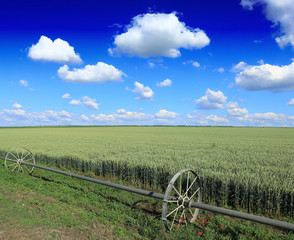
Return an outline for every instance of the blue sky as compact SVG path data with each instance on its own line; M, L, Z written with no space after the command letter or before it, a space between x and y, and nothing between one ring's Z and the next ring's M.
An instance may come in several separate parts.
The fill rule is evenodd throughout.
M74 1L70 0L48 1L18 1L13 0L0 2L0 126L71 125L166 125L283 126L294 127L294 0L269 0L187 1L138 1Z

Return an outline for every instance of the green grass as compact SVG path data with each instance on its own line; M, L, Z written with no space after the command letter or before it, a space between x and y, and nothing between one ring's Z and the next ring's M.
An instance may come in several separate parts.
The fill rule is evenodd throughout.
M0 237L2 232L7 233L20 231L20 229L36 229L45 233L41 239L61 239L68 230L77 233L70 239L101 239L101 229L108 229L106 239L232 239L294 239L294 233L288 233L261 225L217 215L202 211L199 217L199 221L192 225L175 229L170 233L166 233L161 220L161 201L145 197L104 186L36 169L32 175L7 171L1 162L0 164ZM122 180L106 179L120 183ZM9 239L16 239L12 233ZM90 171L87 175L94 176ZM32 239L25 237L21 239Z

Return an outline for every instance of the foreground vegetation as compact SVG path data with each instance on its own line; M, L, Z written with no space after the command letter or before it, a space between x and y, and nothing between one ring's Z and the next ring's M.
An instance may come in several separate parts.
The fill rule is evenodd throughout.
M35 169L32 175L7 171L4 167L3 162L0 163L0 239L22 239L26 240L33 239L39 240L50 239L153 239L207 239L211 240L218 239L258 239L294 240L294 232L285 232L258 224L217 215L202 211L195 224L175 229L170 233L166 233L161 220L161 201L114 189L42 170ZM127 184L119 180L109 178L104 180ZM93 177L93 172L78 173ZM141 188L144 186L136 186Z
M85 171L90 171L100 176L113 177L133 183L144 183L155 188L164 190L169 180L179 169L192 168L200 175L203 183L204 202L235 208L239 206L249 212L260 213L276 217L294 217L294 146L294 128L239 128L217 127L46 127L44 128L0 128L0 149L3 156L13 146L23 146L28 148L35 154L37 161L59 166L72 167Z

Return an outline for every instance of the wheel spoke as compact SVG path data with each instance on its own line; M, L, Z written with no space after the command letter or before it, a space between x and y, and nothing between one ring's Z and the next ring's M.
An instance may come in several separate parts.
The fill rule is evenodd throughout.
M24 162L28 162L35 159L33 158L31 158L29 159Z
M10 154L17 160L18 160L18 156L17 158L11 151Z
M6 167L10 167L11 166L19 164L15 162L7 165L6 166Z
M180 181L179 192L181 195L182 187L182 173L180 176Z
M190 208L189 209L190 214L191 212L192 219L194 217L194 213L192 212Z
M182 196L180 194L174 186L172 186L173 188L180 197Z
M18 167L16 166L12 168L12 172L13 171Z
M13 162L17 162L17 160L8 158L5 159Z
M24 167L25 168L26 168L28 172L32 172L31 171L25 164Z
M188 189L189 183L189 170L188 172L187 181L187 185L186 189ZM188 191L186 191L184 195L185 196L186 195Z
M184 213L185 224L187 225L187 218L185 212L185 208L183 213Z
M180 221L183 220L183 217L185 210L184 208L183 211L181 215L179 220L181 220L178 222L182 222Z
M180 206L182 205L179 206L176 208L171 212L167 215L166 214L166 218L172 214L172 213L176 211L183 206Z
M16 150L17 158L18 159L20 159L19 155L18 148L14 149Z
M190 201L200 189L200 186L193 194L189 199Z
M178 209L177 209L172 222L170 229L171 230L174 224L174 222L178 212Z
M23 159L24 161L25 159L29 154L30 156L30 152L28 152Z
M189 193L188 192L193 185L196 180L197 180L198 176L196 176L192 183L190 185L185 194L185 195Z

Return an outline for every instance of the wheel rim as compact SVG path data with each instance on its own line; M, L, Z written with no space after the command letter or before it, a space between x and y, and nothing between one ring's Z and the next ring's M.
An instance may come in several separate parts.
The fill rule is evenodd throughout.
M21 147L17 147L12 149L6 154L5 161L5 167L11 171L26 172L32 173L34 167L28 166L24 164L25 162L35 164L35 160L33 155L31 151L25 148Z
M199 210L198 208L191 208L192 202L201 202L202 195L201 194L201 183L199 177L196 172L190 169L184 169L175 174L171 180L166 190L165 195L163 202L162 215L162 219L167 231L171 231L175 227L177 228L183 225L186 225L190 223L194 223L197 217Z

